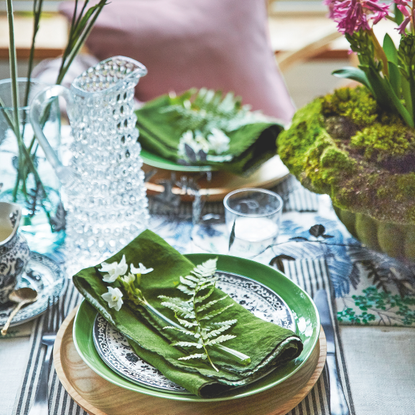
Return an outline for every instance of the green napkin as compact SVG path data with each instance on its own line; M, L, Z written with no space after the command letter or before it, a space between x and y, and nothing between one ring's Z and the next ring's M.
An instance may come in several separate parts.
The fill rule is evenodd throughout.
M149 152L180 164L191 165L210 165L219 170L226 170L238 175L247 175L251 173L267 160L276 154L276 137L284 129L282 124L276 119L265 116L259 112L251 112L247 106L242 106L239 98L234 98L233 94L229 93L223 97L220 91L215 91L204 89L197 91L192 89L179 96L164 95L149 102L135 112L137 117L137 125L140 134L139 140L143 148ZM180 152L180 144L185 134L193 138L186 148ZM221 139L225 138L229 140L224 146L212 144L212 137Z
M74 284L82 294L102 315L106 319L128 338L137 355L155 367L168 378L195 394L204 397L213 397L225 393L230 389L248 384L269 370L297 357L301 352L303 346L299 337L289 330L257 318L229 297L220 301L221 307L231 304L220 316L221 322L237 318L237 323L226 333L237 336L222 345L249 356L252 362L246 364L215 347L209 347L209 354L218 372L205 360L177 360L190 354L189 350L170 345L174 341L183 340L183 336L171 329L163 329L166 323L144 307L133 305L126 300L127 295L123 295L124 302L119 311L109 307L101 295L108 291L108 287L116 287L118 282L108 284L102 281L105 273L99 271L101 264L81 271L73 277ZM146 300L159 312L173 321L177 322L173 311L161 305L160 295L187 298L177 287L181 276L187 276L196 266L183 256L153 232L146 230L118 253L106 261L107 264L121 261L124 254L127 262L137 267L140 261L147 268L153 268L152 272L141 275L139 287ZM224 293L216 288L209 300L223 297Z

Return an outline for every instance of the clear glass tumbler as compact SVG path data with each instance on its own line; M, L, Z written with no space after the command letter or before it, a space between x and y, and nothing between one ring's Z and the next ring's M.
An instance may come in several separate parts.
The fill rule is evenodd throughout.
M275 243L279 232L283 201L279 195L271 191L257 188L243 188L231 192L225 196L224 201L226 226L229 234L229 254L249 258L255 257L263 252L271 245Z

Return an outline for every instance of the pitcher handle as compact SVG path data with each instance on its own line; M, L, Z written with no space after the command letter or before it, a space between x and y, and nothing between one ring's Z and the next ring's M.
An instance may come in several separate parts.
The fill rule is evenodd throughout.
M51 146L42 129L42 123L41 119L47 107L51 104L53 100L59 97L63 97L66 101L69 107L71 107L73 102L72 95L68 89L59 85L55 85L45 89L36 95L30 106L29 117L37 139L43 150L47 159L53 167L58 178L67 191L76 192L77 177L71 168L63 165L59 159L56 152Z

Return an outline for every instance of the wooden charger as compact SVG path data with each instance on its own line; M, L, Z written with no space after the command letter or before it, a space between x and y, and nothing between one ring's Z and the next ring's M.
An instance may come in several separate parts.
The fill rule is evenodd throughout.
M310 357L299 371L282 383L261 393L238 399L215 402L189 402L155 397L128 390L115 385L102 378L88 367L78 354L75 348L72 335L74 319L77 309L74 309L63 323L57 335L54 350L54 365L58 376L65 389L78 405L91 415L213 415L229 415L233 414L244 415L284 415L300 403L306 396L318 380L325 364L326 354L326 340L322 329L319 340Z
M194 180L200 188L201 196L213 202L222 200L226 194L236 189L253 187L270 188L276 185L285 179L289 174L288 168L282 163L279 156L275 156L262 164L255 172L250 175L245 177L236 175L226 171L215 171L211 172L210 180L208 180L206 172L187 172L166 170L143 164L143 172L148 173L155 168L157 171L146 184L147 192L148 195L156 195L171 189L166 189L166 182L171 181L173 173L178 182L182 176L188 181ZM188 201L192 198L176 185L173 185L171 191L175 194L180 195L183 201Z

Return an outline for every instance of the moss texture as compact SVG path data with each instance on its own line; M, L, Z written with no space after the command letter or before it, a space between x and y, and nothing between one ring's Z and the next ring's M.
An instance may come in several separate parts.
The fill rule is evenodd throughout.
M296 113L290 127L279 135L277 140L278 152L282 160L303 185L314 192L330 194L335 206L356 213L368 215L377 220L405 224L415 224L415 130L406 126L398 115L381 112L367 88L344 88L326 96L316 99Z

